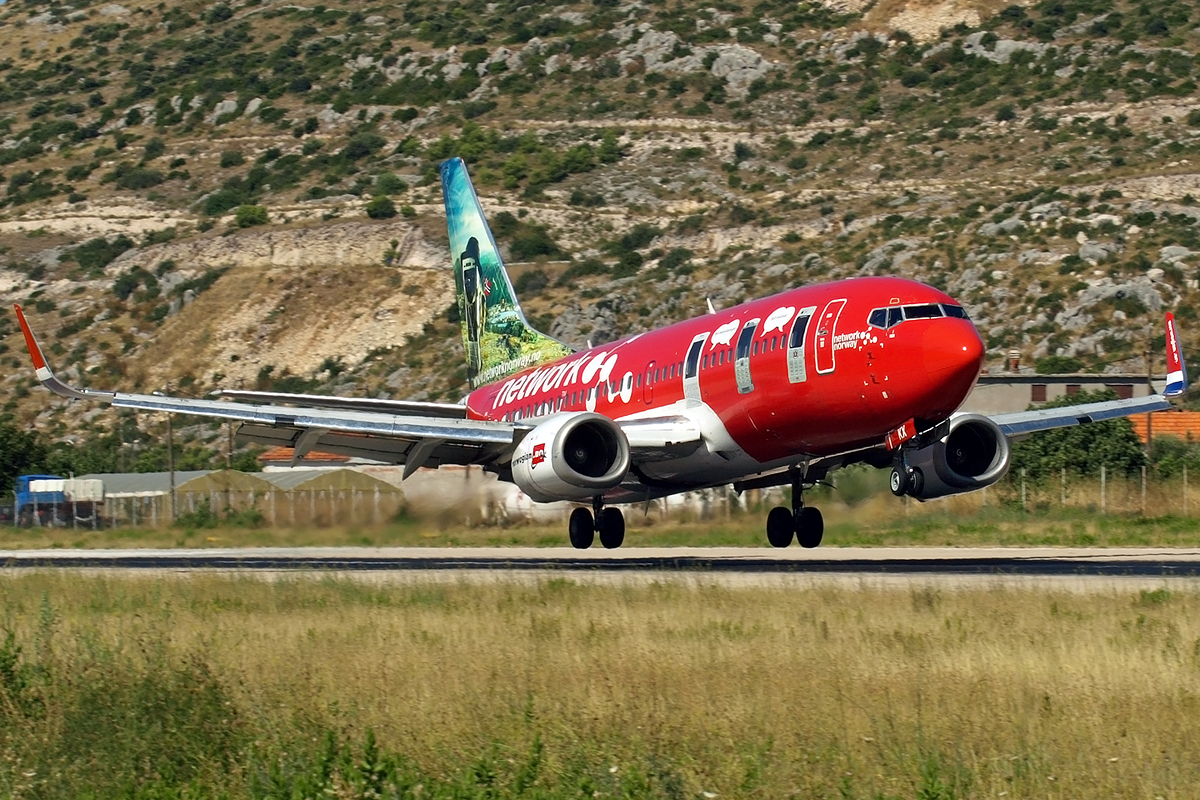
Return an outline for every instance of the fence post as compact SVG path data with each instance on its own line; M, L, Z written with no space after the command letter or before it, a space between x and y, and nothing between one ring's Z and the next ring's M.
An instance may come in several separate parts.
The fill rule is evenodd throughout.
M1021 468L1021 495L1022 509L1027 512L1026 474L1026 468Z
M1147 480L1147 475L1146 468L1143 464L1141 468L1141 513L1143 517L1146 515L1146 502Z
M378 524L380 521L380 489L377 485L374 489L374 504L373 523Z
M1100 489L1101 511L1102 515L1106 513L1106 465L1102 465L1100 477L1101 481Z

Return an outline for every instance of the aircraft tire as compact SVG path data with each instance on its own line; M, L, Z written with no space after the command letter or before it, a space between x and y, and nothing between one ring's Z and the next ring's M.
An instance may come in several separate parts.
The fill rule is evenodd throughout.
M891 492L898 497L905 495L909 488L910 482L909 474L905 471L897 467L892 469L889 479L889 487Z
M782 548L788 547L791 543L795 532L795 521L790 509L780 506L771 509L767 516L766 527L768 541L773 547Z
M601 545L607 549L614 549L620 547L623 542L625 531L625 523L622 512L616 508L604 508L600 513L597 519L597 526Z
M921 495L924 487L924 476L922 471L918 468L913 468L909 476L909 483L908 492L912 497L917 498Z
M587 549L592 545L595 533L595 527L591 511L585 508L575 508L569 518L569 538L573 547L577 549Z
M820 545L823 537L824 524L821 512L816 507L804 507L798 511L796 518L796 537L799 544L805 548L814 548Z

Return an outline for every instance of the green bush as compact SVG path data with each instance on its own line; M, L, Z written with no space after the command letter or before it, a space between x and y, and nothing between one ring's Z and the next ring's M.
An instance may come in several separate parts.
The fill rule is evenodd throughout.
M139 167L134 167L117 176L116 183L118 187L130 190L138 190L150 188L161 184L165 181L165 177L160 171Z
M269 222L269 217L266 209L262 206L247 204L237 206L235 213L235 222L237 226L243 228L266 224Z
M228 168L244 164L245 160L244 156L241 151L235 150L226 150L221 153L220 160L220 166L223 168Z
M123 253L135 246L133 241L123 234L118 236L110 242L104 238L96 238L67 251L62 258L76 261L80 267L89 272L102 269Z
M379 175L375 182L376 195L391 195L400 194L406 191L409 185L393 173L387 172Z
M369 217L373 219L388 219L396 216L397 210L391 199L385 196L377 196L370 201L366 206L366 212Z

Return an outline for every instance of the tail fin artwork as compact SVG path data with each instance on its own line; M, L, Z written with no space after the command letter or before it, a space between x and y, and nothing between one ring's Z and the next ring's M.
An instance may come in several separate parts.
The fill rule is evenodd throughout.
M1173 314L1168 312L1166 318L1167 379L1163 395L1170 397L1182 395L1186 390L1188 386L1186 367L1182 354L1175 321Z
M467 357L469 384L473 388L502 379L527 367L555 360L573 352L571 347L531 328L521 309L462 159L454 158L441 163L440 169L464 344Z

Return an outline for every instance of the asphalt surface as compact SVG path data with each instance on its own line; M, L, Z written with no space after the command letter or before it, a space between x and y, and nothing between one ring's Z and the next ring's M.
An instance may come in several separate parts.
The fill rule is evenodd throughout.
M589 572L598 574L629 573L886 576L1012 576L1200 578L1200 549L1144 548L830 548L815 549L715 548L679 547L580 551L568 548L277 548L128 550L0 550L0 569L84 569L178 571L201 570L238 571L312 571L380 573L547 571Z

